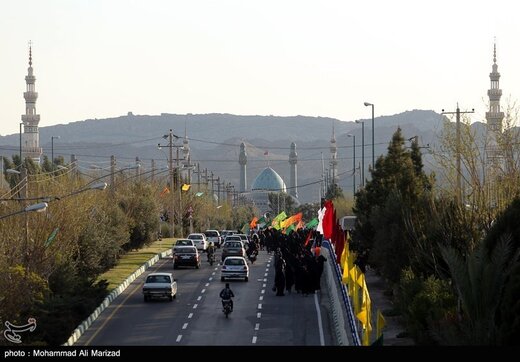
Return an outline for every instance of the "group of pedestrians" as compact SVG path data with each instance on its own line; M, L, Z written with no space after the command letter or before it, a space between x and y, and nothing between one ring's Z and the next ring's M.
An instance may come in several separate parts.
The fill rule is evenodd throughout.
M273 288L277 296L283 296L287 293L291 293L294 286L295 293L300 293L305 296L311 294L320 289L320 281L326 259L321 255L316 255L312 252L313 246L320 246L321 234L316 234L314 230L301 229L288 235L282 233L278 230L270 228L258 231L258 237L260 241L260 245L264 245L268 253L274 253L275 282Z

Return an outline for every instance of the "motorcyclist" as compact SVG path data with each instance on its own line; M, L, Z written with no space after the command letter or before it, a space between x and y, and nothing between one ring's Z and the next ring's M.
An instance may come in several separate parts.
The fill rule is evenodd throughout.
M234 293L233 292L230 288L229 283L225 283L225 288L221 290L220 295L220 296L222 299L222 307L224 308L226 302L229 302L231 307L231 312L233 309L233 302L232 298L234 297Z
M210 242L207 249L207 261L210 262L210 260L213 256L214 257L215 250L214 243L212 242Z

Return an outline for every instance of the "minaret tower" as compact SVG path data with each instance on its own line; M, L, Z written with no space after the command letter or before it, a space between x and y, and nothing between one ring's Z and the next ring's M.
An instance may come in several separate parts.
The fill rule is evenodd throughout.
M191 159L189 141L187 134L186 123L185 126L185 130L184 135L182 152L183 154L182 166L183 166L181 173L183 178L186 182L190 182L191 177L190 176Z
M297 182L297 158L296 145L293 141L291 144L289 157L290 169L290 187L289 194L294 197L298 199Z
M240 186L239 191L242 192L246 192L247 188L247 173L246 169L247 165L247 159L246 146L244 142L243 141L240 145L239 163L240 165Z
M22 115L21 119L22 119L24 130L22 137L22 160L27 157L31 158L34 162L39 164L42 152L42 150L39 146L39 135L38 126L40 119L40 115L36 114L35 104L39 94L35 90L35 82L36 78L33 74L32 61L32 47L30 42L29 49L29 63L28 74L25 78L26 82L26 92L24 92L24 96L26 104L26 114Z
M500 73L498 71L498 67L496 61L496 41L494 47L492 71L489 76L491 84L489 91L488 89L489 105L489 110L486 114L486 118L488 129L488 139L487 154L488 162L491 162L496 159L501 157L497 142L497 139L502 132L502 122L504 118L504 112L501 112L500 104L500 100L502 93L502 91L499 86Z
M337 158L337 147L336 143L335 134L334 124L332 124L332 136L330 142L330 149L331 157L330 161L331 179L331 183L338 184L337 167L338 163Z

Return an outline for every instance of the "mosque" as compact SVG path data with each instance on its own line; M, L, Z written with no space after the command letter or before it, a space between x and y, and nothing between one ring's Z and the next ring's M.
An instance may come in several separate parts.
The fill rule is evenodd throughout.
M290 167L290 172L289 187L287 187L281 176L272 168L269 165L260 172L254 180L249 190L247 183L247 156L246 145L243 141L240 146L239 160L240 170L240 182L239 191L245 198L250 200L263 213L274 209L270 206L268 197L269 193L287 193L294 201L296 205L300 204L298 197L298 185L297 172L298 156L296 150L296 145L293 141L290 147L290 151L288 160ZM330 149L331 155L330 162L331 172L334 182L338 182L337 173L337 149L335 135L333 126Z

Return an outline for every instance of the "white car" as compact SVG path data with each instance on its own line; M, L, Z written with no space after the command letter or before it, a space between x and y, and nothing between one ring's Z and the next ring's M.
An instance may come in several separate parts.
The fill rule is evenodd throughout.
M172 301L176 297L177 291L177 284L171 273L152 273L147 276L144 284L142 289L144 297L144 301L146 302L153 298L161 298L165 297Z
M247 263L244 257L230 256L225 258L221 268L221 281L225 281L228 278L243 278L247 282L249 278L249 268Z
M208 246L208 242L206 237L205 234L201 233L193 233L188 235L187 239L191 239L198 250L206 251Z

